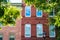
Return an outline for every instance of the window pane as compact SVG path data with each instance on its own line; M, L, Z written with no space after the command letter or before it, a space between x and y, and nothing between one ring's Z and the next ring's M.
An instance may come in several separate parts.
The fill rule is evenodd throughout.
M31 7L30 6L26 6L25 9L25 17L31 17Z
M37 24L37 37L43 37L43 28L42 24Z
M52 13L51 11L49 15L52 16L53 16L53 10Z
M11 34L10 37L10 39L8 40L15 40L15 36Z
M25 37L30 37L31 35L31 24L25 24Z
M10 40L14 40L14 38L10 38Z
M0 34L0 40L3 40L3 35Z
M36 10L36 16L38 17L42 17L42 10Z
M55 16L54 15L54 9L50 11L52 12L49 13L50 18L51 17Z
M50 25L49 29L49 33L50 37L55 37L55 29L54 31L55 26L54 25Z
M1 40L3 40L1 36L0 39Z
M2 23L0 21L0 27L3 27Z

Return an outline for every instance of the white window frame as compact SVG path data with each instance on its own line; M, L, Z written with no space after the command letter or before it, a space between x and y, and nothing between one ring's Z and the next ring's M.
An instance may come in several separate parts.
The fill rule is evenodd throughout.
M37 16L37 13L38 9L36 9L36 17L42 17L43 16L43 12L44 11L40 10L42 14L41 16Z
M36 36L39 37L43 37L43 24L36 24ZM42 36L38 36L37 29L38 25L40 25L42 26ZM41 26L39 26L39 27L40 27Z
M25 17L31 17L31 6L25 6ZM30 16L26 16L26 7L30 7Z
M31 37L31 24L26 24L25 25L26 28L26 25L29 25L30 27L30 36L26 36L26 32L25 35L25 37Z
M54 11L55 12L54 8L53 10L53 15L49 15L49 17L54 17L55 15Z
M54 36L51 36L50 33L50 26L52 25L49 25L49 37L56 37L55 29L54 31ZM55 28L55 24L54 27ZM52 29L52 31L53 31L53 30Z

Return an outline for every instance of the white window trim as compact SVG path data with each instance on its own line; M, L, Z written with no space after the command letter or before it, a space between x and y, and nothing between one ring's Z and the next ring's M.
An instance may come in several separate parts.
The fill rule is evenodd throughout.
M30 8L30 16L26 16L26 7L28 6L25 6L25 17L31 17L31 6L29 6Z
M37 10L39 9L36 9L36 17L42 17L43 15L43 11L41 10L39 11L42 11L42 15L41 16L37 16Z
M37 25L42 25L42 31L43 31L43 24L36 24L36 36L39 37L43 37L43 33L42 34L42 36L38 36L37 33Z
M25 24L25 25L30 25L30 36L27 36L25 35L25 37L31 37L31 24ZM24 31L25 31L25 30ZM25 34L25 33L24 34Z
M51 36L50 33L50 28L49 31L49 37L56 37L55 29L54 32L54 36ZM54 26L55 28L55 25ZM49 25L49 27L50 27L50 26Z
M54 17L55 15L54 11L55 12L53 8L53 14L54 15L49 15L49 17Z

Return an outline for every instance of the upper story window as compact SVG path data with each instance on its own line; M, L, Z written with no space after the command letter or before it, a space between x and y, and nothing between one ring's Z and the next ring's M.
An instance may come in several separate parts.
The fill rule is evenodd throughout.
M38 24L36 25L37 37L43 37L43 25L42 24Z
M49 28L49 36L51 37L55 37L55 26L54 25L50 25Z
M7 0L11 3L22 3L22 0Z
M53 10L51 10L50 14L49 12L49 17L53 17L55 15L54 8Z
M31 24L25 24L25 37L31 37Z
M9 38L9 40L15 40L15 37L12 33Z
M25 17L31 17L31 6L25 6Z
M36 13L37 18L38 17L42 17L43 12L41 11L43 10L38 10L37 8Z
M0 34L0 40L3 40L3 36L4 35Z

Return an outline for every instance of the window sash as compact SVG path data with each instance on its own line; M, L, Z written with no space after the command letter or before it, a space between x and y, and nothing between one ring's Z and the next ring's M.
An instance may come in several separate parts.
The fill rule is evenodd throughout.
M0 34L0 40L3 40L3 35Z
M37 27L36 32L37 30L37 37L43 37L43 25L41 24L37 24L36 27Z
M3 40L2 36L1 38L0 36L0 40Z
M25 17L31 17L31 6L25 6Z
M9 40L16 40L14 38L10 38Z
M49 15L49 17L53 17L55 14L55 12L53 8Z
M31 37L31 24L25 24L25 37Z
M37 18L38 17L42 17L43 12L41 11L43 10L38 10L37 8L36 13Z
M49 28L49 36L51 37L55 37L55 28L54 30L55 26L54 25L50 25Z

